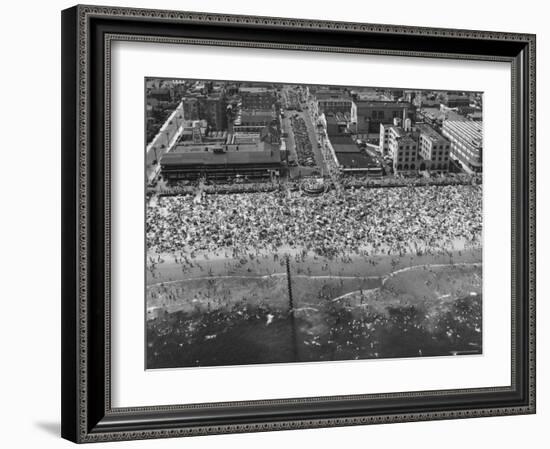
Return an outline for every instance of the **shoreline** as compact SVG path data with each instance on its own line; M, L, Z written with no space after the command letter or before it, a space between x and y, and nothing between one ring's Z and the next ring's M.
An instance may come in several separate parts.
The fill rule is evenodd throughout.
M286 251L267 253L244 253L238 258L222 254L200 254L185 261L182 257L172 253L146 254L146 287L166 282L182 281L194 278L210 278L224 276L256 277L273 275L277 273L286 273L285 256L289 255L291 269L293 276L301 275L335 277L353 276L358 277L379 277L397 270L417 265L447 264L469 262L482 262L482 246L467 247L462 243L452 249L421 253L423 254L405 253L401 255L391 254L353 254L329 258L309 252L303 257L302 252L295 248L293 255ZM152 269L149 263L150 258L161 261Z
M172 257L167 257L163 263L158 264L155 278L149 277L145 290L147 320L157 317L161 313L230 307L242 301L251 304L267 305L282 310L288 308L287 277L284 259L262 258L243 261L222 258L193 260L193 266L183 273L181 264ZM297 260L291 259L291 270L295 308L310 306L324 286L335 295L331 299L343 296L352 297L358 291L383 288L388 281L414 270L425 270L455 267L482 268L482 247L423 255L407 254L400 257L384 255L371 256L351 255L343 261L341 257L331 260L315 255Z

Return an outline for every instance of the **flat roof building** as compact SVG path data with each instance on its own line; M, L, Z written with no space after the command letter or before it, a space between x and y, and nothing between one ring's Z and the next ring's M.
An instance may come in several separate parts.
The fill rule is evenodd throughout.
M443 122L442 129L443 136L449 140L451 145L451 156L459 161L464 170L469 173L482 173L483 140L482 121L454 121L448 120Z
M401 126L389 126L388 131L389 140L388 147L388 152L393 161L393 168L395 173L410 172L416 172L420 167L420 163L418 151L418 133L403 129Z
M346 135L335 135L329 137L329 148L338 167L343 174L368 174L371 176L381 176L383 172L382 168L378 162L356 144L350 136Z
M420 170L428 170L442 173L444 172L448 172L450 159L450 142L440 134L427 124L419 126L420 131L419 148L419 155L423 160L421 164Z
M224 179L242 176L252 179L268 178L279 174L281 166L281 152L278 146L265 142L259 141L234 144L192 145L178 145L171 151L162 156L160 163L162 175L169 181L186 180L192 180L204 177L210 179Z

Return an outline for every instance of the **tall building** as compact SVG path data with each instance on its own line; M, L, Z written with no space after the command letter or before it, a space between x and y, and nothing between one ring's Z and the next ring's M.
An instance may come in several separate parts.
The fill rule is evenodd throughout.
M390 128L393 126L400 126L401 122L401 119L396 118L393 123L387 124L381 123L380 125L379 148L379 150L382 156L387 156L389 152L390 132Z
M483 140L482 125L483 121L454 121L448 120L443 122L442 130L443 136L449 140L451 145L451 157L458 160L465 171L469 173L482 173L482 167Z
M224 91L207 94L198 93L187 95L183 100L183 106L184 118L187 120L206 120L213 130L227 130L226 105Z
M206 97L204 101L203 112L203 117L200 119L206 119L213 129L218 130L223 130L227 128L226 109L225 99L223 93L219 93L217 94L211 94Z
M423 159L419 166L419 170L429 170L433 172L447 172L449 168L450 154L450 142L428 125L422 125L418 128L420 129L419 144L419 156Z
M394 173L408 173L428 170L432 172L442 173L449 171L450 154L451 144L448 140L427 124L422 124L418 126L412 127L409 119L406 119L403 126L399 126L400 120L395 118L394 125L381 125L381 139L387 140L387 143L381 140L380 146L383 150L383 145L387 144L387 153L393 160Z
M389 155L393 160L393 168L395 173L400 173L415 172L420 168L420 163L418 149L418 134L409 128L405 129L400 126L390 126L388 129L389 142L388 143L388 151Z
M183 108L184 116L185 120L200 120L200 115L199 96L197 95L191 96L189 95L183 98Z

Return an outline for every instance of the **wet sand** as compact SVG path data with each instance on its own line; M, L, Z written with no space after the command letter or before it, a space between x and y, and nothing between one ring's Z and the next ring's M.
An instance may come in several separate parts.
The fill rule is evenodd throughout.
M400 269L420 265L463 263L482 262L482 251L480 247L476 247L422 255L414 254L395 255L379 254L365 256L356 254L352 254L344 258L340 257L329 258L309 253L302 259L299 255L290 256L291 272L293 276L298 275L336 277L348 276L363 277L380 277ZM258 277L286 273L284 254L288 254L288 251L281 251L275 261L273 253L257 255L249 252L252 257L244 255L237 260L230 256L225 256L222 251L217 255L198 255L191 260L192 266L181 262L181 258L172 254L152 254L148 256L160 261L153 270L146 270L146 282L147 286L157 285L163 283L196 278L209 278L223 276L243 276Z
M275 261L273 255L235 259L223 256L199 256L192 260L192 266L171 255L163 255L153 271L147 271L147 301L148 319L155 318L160 312L191 311L222 309L244 302L254 305L265 305L279 310L288 308L289 300L285 258L282 254ZM306 257L296 255L290 258L290 268L295 308L307 307L322 297L326 299L334 299L353 292L381 287L395 273L406 272L416 267L428 270L432 267L455 265L460 266L481 265L481 247L436 254L392 256L384 255L365 256L355 255L344 258L328 258L309 253ZM410 283L414 283L414 273L404 277Z

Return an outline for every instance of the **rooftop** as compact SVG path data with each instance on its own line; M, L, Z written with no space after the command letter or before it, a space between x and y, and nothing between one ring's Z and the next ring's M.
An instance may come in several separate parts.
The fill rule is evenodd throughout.
M458 121L463 120L467 118L457 112L452 110L448 110L444 111L439 107L422 107L420 112L424 115L433 120L454 120Z
M418 137L418 133L414 131L406 131L400 126L392 126L388 128L393 131L396 135L398 139L404 143L416 143L416 139L412 136L414 136Z
M269 147L269 150L257 151L247 151L246 149L216 153L214 151L180 152L170 152L163 155L160 162L163 167L187 165L204 165L208 166L219 165L240 165L263 164L269 163L278 164L281 162L281 158L279 149ZM248 147L247 143L242 145L232 145L235 147Z
M447 120L443 122L443 129L449 131L456 133L463 139L470 142L477 147L480 148L482 147L483 134L483 121L472 121L468 120L464 121L457 121Z
M216 142L195 144L179 144L172 148L168 154L172 153L176 154L189 153L214 153L215 151L232 152L254 152L258 153L272 150L271 149L271 145L267 142L261 142L258 140L254 141L227 143Z
M427 137L433 141L447 140L443 137L443 136L436 131L430 126L425 124L421 124L423 125L419 125L420 132Z
M351 137L347 136L330 136L330 141L336 153L359 153L361 152L360 148L356 145Z
M373 158L364 153L337 153L337 158L340 164L345 167L350 168L372 168L378 166Z

